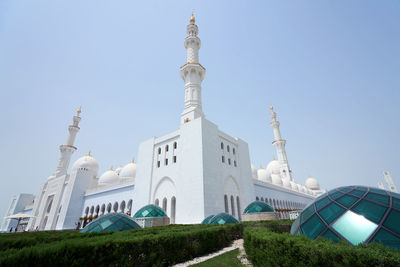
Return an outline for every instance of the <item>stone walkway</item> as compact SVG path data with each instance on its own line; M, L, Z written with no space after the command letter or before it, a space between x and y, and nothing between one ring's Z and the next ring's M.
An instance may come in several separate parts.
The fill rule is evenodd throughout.
M252 267L251 263L247 260L247 256L243 246L243 239L239 239L234 241L232 245L230 247L226 247L218 251L204 256L198 257L189 261L182 263L177 264L171 267L185 267L202 262L230 251L237 249L239 249L239 253L238 258L244 266L248 267Z

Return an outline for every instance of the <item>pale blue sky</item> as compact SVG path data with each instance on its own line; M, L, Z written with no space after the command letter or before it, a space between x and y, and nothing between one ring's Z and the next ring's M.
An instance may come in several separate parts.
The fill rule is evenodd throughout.
M76 141L77 150L72 161L92 150L93 156L99 161L101 172L112 166L124 165L137 155L138 143L152 136L160 136L177 129L183 105L183 83L179 76L179 67L185 63L184 36L190 13L194 9L202 43L200 62L208 70L203 85L203 109L208 119L216 123L225 132L248 142L251 160L256 166L265 165L272 159L273 149L268 107L274 104L281 124L282 135L287 141L287 154L296 180L303 183L309 174L316 177L324 188L329 189L340 185L361 184L376 186L383 170L388 170L400 188L399 140L400 124L400 1L281 1L86 1L2 0L0 4L0 138L1 142L0 217L5 213L12 195L22 192L36 194L48 176L55 171L59 155L58 146L65 142L71 119L79 105L83 105L81 128Z

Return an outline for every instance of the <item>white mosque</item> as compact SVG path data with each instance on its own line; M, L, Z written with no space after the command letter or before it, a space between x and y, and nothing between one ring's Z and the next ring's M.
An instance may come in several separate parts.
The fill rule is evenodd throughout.
M316 179L309 177L304 185L297 183L292 176L285 150L286 140L282 139L276 114L271 106L271 125L274 135L273 145L276 150L277 158L268 163L266 168L257 169L251 164L248 145L244 140L232 137L219 129L217 125L206 119L202 109L201 94L202 90L201 85L206 73L205 68L200 64L198 55L201 44L198 34L198 27L192 14L184 43L187 55L186 63L180 68L180 75L184 82L184 106L178 129L161 137L153 137L139 144L137 163L133 161L115 170L111 169L100 175L98 174L99 164L90 153L74 162L69 172L70 157L77 149L73 144L79 129L79 123L81 119L81 108L73 118L73 123L69 128L69 135L65 144L60 146L61 155L55 173L49 176L36 195L22 194L13 197L5 217L17 214L28 218L18 222L21 228L28 230L56 230L81 228L93 219L106 213L117 212L132 214L147 204L154 204L162 207L169 217L172 223L184 224L199 223L207 216L223 212L229 213L240 220L242 212L247 205L256 200L264 201L274 207L281 218L288 218L288 211L300 210L322 192ZM4 218L0 230L7 231L16 227L18 221Z

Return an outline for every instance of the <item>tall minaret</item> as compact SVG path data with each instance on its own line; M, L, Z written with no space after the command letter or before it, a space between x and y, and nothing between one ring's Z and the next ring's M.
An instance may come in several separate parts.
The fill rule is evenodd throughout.
M278 160L281 166L281 173L282 177L286 177L291 179L292 180L291 170L289 166L285 149L286 141L281 138L280 129L279 127L280 125L279 121L277 121L276 116L276 112L273 111L273 106L270 106L271 114L270 116L272 120L270 124L273 130L274 137L274 141L272 143L276 150Z
M184 110L181 115L181 124L188 122L195 119L199 117L205 117L202 111L201 96L201 83L205 77L206 71L204 67L199 63L199 58L198 54L201 46L201 40L197 37L198 33L198 28L195 23L195 19L192 12L192 15L190 19L190 23L187 27L187 36L184 42L184 46L187 52L187 60L185 65L180 68L180 76L184 81L185 99L184 106Z
M60 154L61 154L57 168L55 173L53 177L58 177L63 175L67 173L67 171L72 154L77 150L77 148L73 146L76 135L80 129L78 125L81 119L80 115L81 111L80 107L78 111L77 110L77 115L73 117L73 124L69 126L68 131L69 129L69 134L65 145L61 145L60 148Z

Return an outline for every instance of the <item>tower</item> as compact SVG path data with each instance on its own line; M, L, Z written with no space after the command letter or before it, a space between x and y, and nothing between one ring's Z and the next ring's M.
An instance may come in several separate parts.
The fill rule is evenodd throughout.
M180 69L180 75L184 82L184 92L185 98L184 105L184 109L181 115L181 124L191 121L199 117L205 117L202 111L201 92L201 83L205 77L206 71L204 67L199 62L199 50L201 46L201 42L197 35L198 35L198 27L195 23L195 19L192 12L192 16L190 19L190 23L187 27L187 36L184 41L184 46L186 50L186 62Z
M60 157L56 171L54 175L49 177L58 177L63 175L67 173L67 171L70 161L72 154L78 149L74 146L74 142L76 135L80 129L78 125L81 119L80 115L81 111L81 106L77 112L77 115L73 117L73 124L69 126L68 131L69 129L69 134L67 139L66 144L60 146Z
M398 193L397 189L393 181L389 172L387 171L383 171L383 174L388 187L391 192L393 192Z
M283 178L288 178L292 180L291 170L289 166L285 149L286 141L287 140L282 139L280 131L280 125L279 121L277 121L276 117L276 112L274 112L273 107L274 106L270 106L271 113L270 116L272 120L270 124L273 130L274 137L274 141L272 143L276 150L277 156L279 162L281 167L280 171Z

